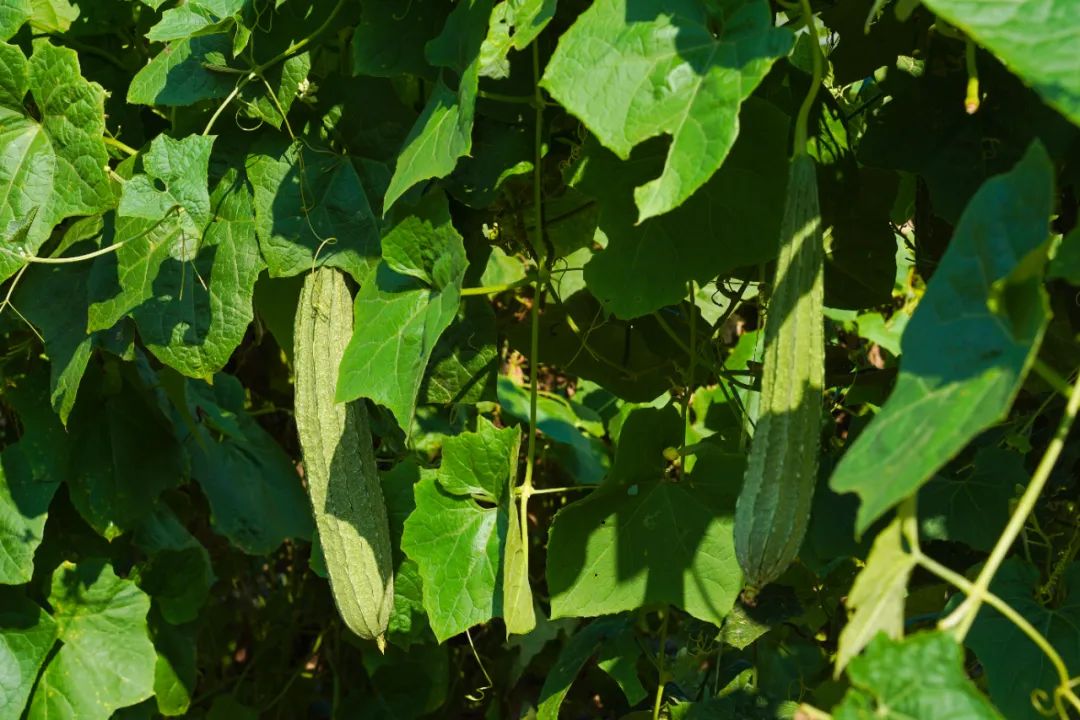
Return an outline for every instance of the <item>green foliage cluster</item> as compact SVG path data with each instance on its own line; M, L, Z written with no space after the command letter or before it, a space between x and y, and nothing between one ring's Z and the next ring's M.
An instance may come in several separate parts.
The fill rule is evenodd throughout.
M1071 430L1080 405L1080 12L1068 0L0 0L0 719L142 720L147 717L582 720L1080 718L1080 439ZM795 461L818 470L813 496L775 481L751 520L787 516L784 528L754 523L759 549L790 542L810 511L797 559L772 582L747 594L735 546L736 507L756 431L782 403L760 399L766 336L786 197L791 155L813 158L824 255L824 327L823 403L799 421L822 432ZM313 442L334 475L335 446L375 448L364 476L386 500L393 578L385 647L354 635L342 620L326 569L356 556L355 487L312 507L294 416L294 323L303 280L318 267L344 276L354 304L352 332L310 349L343 354L338 371L318 380L358 417ZM340 529L324 556L316 528Z

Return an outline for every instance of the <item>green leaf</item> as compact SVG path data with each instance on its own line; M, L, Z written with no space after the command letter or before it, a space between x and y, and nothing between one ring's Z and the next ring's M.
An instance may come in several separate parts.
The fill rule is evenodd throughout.
M182 716L186 714L190 705L197 678L197 664L194 625L179 627L161 621L151 622L150 628L157 656L154 675L154 694L158 711L165 716Z
M15 34L24 23L31 17L32 9L30 0L0 0L0 41L6 41Z
M7 718L20 718L40 670L57 636L57 626L53 619L37 605L13 589L0 588L0 669L0 716Z
M254 190L256 231L271 277L292 276L309 270L315 265L336 267L348 272L359 281L374 264L379 252L379 229L357 170L347 157L317 150L304 143L294 143L268 134L253 147L247 159L247 172Z
M847 668L852 687L832 713L835 720L947 720L951 718L963 718L973 720L998 720L1002 717L972 683L964 670L962 649L950 636L936 632L923 632L901 641L893 641L881 634L871 641L864 655L853 660Z
M162 490L179 485L186 475L186 460L169 423L154 405L145 388L127 376L121 384L114 379L113 370L93 374L72 413L69 424L72 467L78 469L68 480L68 489L72 502L89 525L109 540L125 531L134 529L150 511Z
M989 552L997 540L1010 515L1010 503L1016 493L1016 487L1026 485L1030 476L1024 466L1024 457L1016 452L985 446L976 452L972 471L964 477L948 478L936 474L919 492L920 531L923 538L930 540L949 540L964 543L977 550Z
M492 0L465 0L457 4L447 19L443 32L427 44L426 59L433 65L451 69L458 74L457 90L450 88L441 75L429 97L423 111L406 138L399 152L394 172L384 198L384 212L390 208L405 192L423 180L445 177L453 171L459 158L470 153L472 146L472 129L479 81L480 49L487 32Z
M12 223L31 216L33 220L22 242L14 244L6 237L0 247L0 280L7 278L23 265L22 256L35 254L59 222L69 217L101 213L113 204L113 195L104 169L108 158L102 138L104 130L104 89L82 78L79 60L74 51L38 40L23 76L22 63L9 48L0 53L0 59L16 61L11 69L0 72L5 92L0 93L0 147L5 148L0 158L0 227L7 231ZM33 115L21 104L27 91L36 111Z
M144 105L187 106L203 100L224 98L233 90L240 76L234 73L213 70L215 58L223 58L231 54L232 42L226 34L214 34L175 41L168 45L134 76L128 88L127 103Z
M31 27L39 33L66 33L80 16L80 7L69 0L31 0L32 14L30 20Z
M986 673L990 696L1002 713L1011 720L1034 720L1043 717L1031 703L1031 693L1038 689L1051 696L1060 679L1041 650L1011 622L995 610L984 605L966 639L966 644L976 654ZM1022 616L1057 650L1067 667L1076 667L1080 662L1080 563L1072 562L1058 580L1057 598L1040 597L1038 590L1044 587L1038 568L1014 556L1004 562L994 577L990 590Z
M498 372L498 356L495 313L486 298L464 298L457 316L440 337L431 355L418 398L420 404L434 404L475 403L494 400L496 395L496 380Z
M190 136L177 140L161 134L151 144L149 150L140 156L144 172L133 176L124 183L117 212L120 218L138 218L160 223L163 234L174 239L169 251L172 256L182 260L189 259L196 250L203 231L212 216L208 188L208 165L215 138L210 136Z
M263 266L255 234L251 194L239 169L228 168L211 195L206 189L211 138L192 136L178 142L161 135L144 156L145 174L134 175L125 185L117 222L117 236L123 244L112 258L98 260L92 284L97 301L90 308L89 329L107 329L129 312L134 318L145 345L159 360L192 377L209 377L222 368L243 339L253 315L251 299L255 282ZM107 298L102 295L119 284L119 293ZM156 190L154 183L163 183L165 191Z
M546 677L540 695L537 710L537 720L558 720L560 706L574 680L586 663L603 643L622 634L629 625L628 619L622 615L597 619L572 636L562 649L554 666Z
M982 3L977 0L924 0L925 5L936 14L994 53L1006 66L1040 94L1044 100L1076 124L1080 126L1080 76L1077 72L1075 48L1080 39L1080 17L1070 0L1013 0L1002 5Z
M1051 164L1040 143L1035 143L1011 172L987 181L968 204L947 251L903 335L900 377L886 404L843 456L829 483L836 492L857 492L861 499L856 530L860 533L894 504L915 491L983 429L1005 416L1039 345L1048 315L1046 296L1042 288L1040 248L1045 248L1053 196Z
M637 672L637 663L642 653L642 649L633 630L627 630L602 644L597 657L597 665L618 684L628 703L632 706L636 705L646 698L648 694L641 682Z
M193 0L162 12L161 20L146 33L146 39L153 41L166 41L184 39L192 36L217 32L227 27L226 22L236 16L247 3L247 0Z
M590 427L574 410L574 406L565 400L561 401L553 397L541 395L537 399L537 430L562 447L555 446L555 455L568 473L578 484L596 485L606 476L610 463L607 447L595 434L603 435L602 428ZM502 411L528 428L531 402L529 391L503 376L498 378L498 398ZM585 434L591 429L594 435Z
M150 599L130 581L118 578L110 565L100 560L88 560L79 564L63 563L54 574L49 599L62 645L46 666L34 692L29 711L31 717L66 718L81 720L107 720L116 709L137 703L152 696L156 653L149 637L146 617L150 607Z
M140 587L151 596L165 621L172 624L182 624L196 619L209 594L210 588L215 579L207 551L181 523L172 510L162 504L157 507L137 529L134 535L134 543L149 557L137 570L137 581Z
M25 272L13 295L12 302L44 338L46 353L50 361L51 393L46 400L57 413L61 421L66 423L76 400L78 389L94 349L106 345L110 336L114 339L120 339L124 335L123 328L106 328L101 332L87 332L87 316L90 305L89 293L93 264L86 262L55 265L34 265ZM94 246L90 243L78 242L66 251L67 255L77 254Z
M511 49L522 50L529 46L554 16L556 8L556 0L501 0L492 9L488 33L481 48L481 59L480 76L502 79L510 76L510 65L507 56Z
M424 605L433 631L440 642L505 613L508 606L517 611L518 595L512 595L510 604L504 594L519 589L520 578L513 576L513 563L504 560L504 553L510 552L507 537L513 499L511 489L515 481L521 432L519 428L496 429L489 421L480 416L476 431L448 438L444 444L443 459L437 477L422 477L415 487L416 509L405 522L402 549L418 566L422 580ZM520 619L512 615L507 624Z
M232 544L249 554L259 555L271 553L287 538L311 539L313 523L308 499L292 461L277 443L244 409L244 389L235 378L220 373L214 379L214 386L190 380L187 385L188 412L207 416L184 441L192 461L192 475L200 484L210 504L214 530L228 538Z
M663 449L682 444L683 422L673 407L660 410L649 408L633 411L621 429L615 463L608 480L592 494L560 511L553 522L548 549L547 575L551 598L552 617L603 615L655 605L673 604L698 618L719 625L730 610L742 586L742 576L734 554L733 527L734 505L746 461L742 456L724 455L708 447L698 454L692 471L684 477L668 477Z
M720 169L680 207L663 216L634 224L632 188L661 168L666 150L660 142L650 142L636 149L628 161L621 161L591 140L583 146L583 158L571 182L578 189L598 199L601 207L599 225L610 240L606 249L594 255L584 268L586 285L608 312L625 319L637 317L682 300L689 280L703 284L738 267L757 264L776 257L780 231L780 214L787 182L788 117L764 101L752 100L745 102L740 118L744 129Z
M467 264L461 235L453 228L445 195L438 192L427 195L399 221L388 229L382 240L383 260L363 283L355 299L355 331L342 360L336 398L340 402L366 397L388 408L403 429L410 426L420 389L429 360L441 335L457 315L460 292Z
M361 18L352 36L352 71L354 75L393 77L405 74L434 79L435 73L425 57L424 49L427 42L437 36L445 23L452 6L440 0L414 0L404 7L394 0L373 0L362 5Z
M59 478L43 481L36 480L19 444L6 447L0 455L0 584L20 584L30 581L34 568L34 554L42 539L49 506L59 483Z
M633 190L639 221L668 212L683 203L719 169L739 134L738 110L778 57L786 55L792 43L790 31L775 27L768 3L763 0L725 0L704 4L691 0L648 0L631 4L624 0L602 0L591 5L561 37L541 84L572 114L579 117L602 144L623 159L629 159L633 147L652 137L668 133L672 138L662 173Z
M904 609L908 581L916 563L914 557L904 549L903 540L908 517L899 514L876 538L865 565L856 578L846 602L851 614L848 622L841 631L833 673L838 676L853 658L857 656L880 631L892 639L902 638L904 626Z

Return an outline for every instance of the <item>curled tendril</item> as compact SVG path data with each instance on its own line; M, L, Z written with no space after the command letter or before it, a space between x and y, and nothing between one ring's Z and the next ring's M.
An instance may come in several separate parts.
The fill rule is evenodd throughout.
M470 631L466 629L466 634L473 656L477 663L485 679L486 684L478 688L471 693L465 695L465 698L471 702L478 703L482 702L486 696L486 692L495 686L481 659L475 647Z
M1055 708L1056 703L1052 703L1050 695L1040 687L1032 691L1030 695L1031 703L1039 714L1049 718L1059 714Z

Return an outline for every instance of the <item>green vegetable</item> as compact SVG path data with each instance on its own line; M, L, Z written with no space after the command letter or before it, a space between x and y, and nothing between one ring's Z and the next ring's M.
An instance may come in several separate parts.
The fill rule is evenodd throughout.
M736 505L735 536L736 553L751 593L778 577L796 557L806 530L816 478L824 373L823 304L823 249L814 161L802 152L792 159L782 225L781 247L766 324L762 384L761 415L755 431L743 487Z
M368 417L363 402L335 403L334 397L339 365L352 331L352 300L343 275L338 270L323 267L312 272L304 281L297 311L294 342L296 379L295 415L314 514L335 601L347 626L360 637L376 640L382 648L394 600L392 561L388 519L372 448Z

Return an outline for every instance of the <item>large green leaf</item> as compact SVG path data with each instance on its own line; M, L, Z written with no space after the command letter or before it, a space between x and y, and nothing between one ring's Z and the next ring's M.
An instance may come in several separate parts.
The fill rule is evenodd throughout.
M39 671L55 641L57 634L56 623L44 610L14 589L0 588L0 718L19 718L29 697Z
M1017 452L993 447L983 447L976 452L972 467L961 477L934 476L919 492L920 534L925 539L961 542L975 549L988 552L992 549L1009 518L1011 501L1016 495L1016 488L1027 484L1029 476L1024 466L1024 457Z
M847 668L852 687L832 713L835 720L949 720L953 718L964 718L968 720L1001 720L1001 716L968 678L963 666L963 650L951 636L935 632L927 632L914 635L902 641L894 641L880 634L869 645L864 655L853 660Z
M990 695L997 707L1011 720L1036 720L1044 716L1032 705L1031 696L1034 691L1041 690L1051 697L1060 679L1043 652L1009 620L993 609L984 605L966 638L966 644L974 651L985 671ZM1035 591L1044 584L1037 568L1017 556L1005 561L995 576L990 589L1030 623L1057 651L1067 667L1072 668L1080 664L1080 563L1072 562L1058 580L1056 597L1042 598Z
M1042 285L1042 270L1053 198L1051 164L1042 146L1036 142L1012 171L987 181L967 206L948 249L903 335L900 379L885 405L842 458L829 483L837 492L856 492L861 498L856 531L861 532L897 502L915 491L979 432L1005 416L1039 345L1047 319L1047 302Z
M347 401L362 397L368 398L388 408L403 429L410 426L427 365L440 337L457 315L460 292L467 264L461 236L452 224L445 194L435 192L426 196L386 232L382 239L383 260L364 281L355 299L355 331L342 360L337 390L337 401Z
M161 20L146 33L147 39L160 42L186 38L196 35L210 34L223 28L246 5L246 0L192 0L162 12Z
M625 616L615 616L597 619L572 636L562 650L554 666L545 679L540 695L537 716L538 720L557 720L559 716L559 709L574 680L590 657L592 657L603 643L622 634L630 624Z
M204 418L184 440L192 461L192 476L198 481L210 504L214 529L243 551L255 555L270 553L287 538L311 539L313 523L308 500L293 462L271 435L261 428L245 409L244 389L237 379L224 374L215 375L213 387L202 382L188 381L185 392L188 414Z
M0 584L20 584L30 581L34 568L34 554L42 539L49 506L60 480L40 481L35 479L20 446L16 444L4 449L0 456Z
M1080 125L1080 74L1077 70L1076 49L1080 41L1080 14L1071 0L1010 0L988 3L977 0L924 0L925 4L936 14L962 30L977 42L995 53L1002 62L1074 123Z
M196 619L201 608L208 598L210 588L215 578L207 551L185 527L167 506L160 504L137 529L134 535L135 543L149 558L136 569L138 585L152 597L163 618L171 624L182 624Z
M158 496L163 490L180 484L186 476L186 460L169 422L161 413L147 390L124 372L124 383L118 383L110 376L113 371L92 374L72 413L69 425L72 446L71 467L79 469L68 479L68 492L74 505L94 530L109 539L138 526L151 511Z
M213 138L194 136L175 141L161 135L143 157L145 173L134 175L125 185L118 212L116 237L124 244L112 258L98 259L92 284L96 301L90 309L89 329L108 329L125 314L132 313L145 345L160 360L188 376L209 377L222 368L241 341L252 318L252 294L257 276L264 266L256 240L251 193L239 168L228 167L210 194L207 189L208 166ZM118 285L118 294L103 296Z
M23 265L22 255L36 253L58 223L71 216L97 214L112 205L113 197L105 170L107 156L102 138L104 130L104 91L100 86L83 79L78 58L73 50L57 47L45 41L38 41L28 64L19 52L4 46L0 59L14 64L0 72L0 84L5 89L0 94L0 233L0 280L7 278ZM10 224L29 218L34 218L23 240L16 244L8 237ZM27 93L34 109L33 113L22 104Z
M75 403L79 387L94 348L107 344L109 333L117 340L125 334L121 328L106 328L99 332L87 332L87 316L90 304L89 291L94 266L88 262L35 265L26 270L11 300L28 321L32 323L44 339L46 353L50 361L51 392L47 399L62 421L66 422ZM94 242L76 242L64 252L68 255L94 250ZM106 228L99 218L85 223L98 229L96 235L101 236Z
M571 182L580 190L598 199L601 207L599 225L609 239L606 249L594 255L585 268L586 285L608 311L623 319L638 317L685 298L689 280L703 284L732 269L771 260L777 253L780 217L787 178L788 118L765 101L749 100L740 114L743 130L720 169L681 206L661 217L634 222L633 188L663 167L666 148L657 140L638 147L625 162L590 140L584 145L582 160Z
M31 0L0 0L0 41L6 41L30 18L32 11Z
M248 175L254 190L256 229L261 249L272 277L295 275L309 270L316 264L341 268L359 280L374 263L379 251L379 229L361 179L349 158L332 153L319 151L304 143L291 143L280 137L267 135L254 146L246 161Z
M373 0L362 5L360 21L352 36L352 72L357 75L391 77L407 74L434 79L436 73L425 57L424 49L427 42L437 36L453 6L440 0L415 0L404 7L394 0Z
M504 562L504 552L508 552L508 526L513 514L509 506L516 501L511 491L515 481L521 432L519 428L497 429L481 416L476 431L448 438L445 443L442 464L436 477L424 476L415 486L416 509L405 522L401 548L418 565L423 587L423 602L432 629L440 642L494 617L503 616L508 606L517 610L517 600L504 596L520 588L519 579L506 576L514 570L509 562ZM519 618L506 618L508 627Z
M99 560L88 560L78 564L64 563L54 572L49 600L57 626L61 647L47 664L34 692L29 711L30 717L67 718L74 720L108 720L115 710L148 699L153 693L156 653L149 637L146 618L150 607L150 599L130 581L118 578L109 564Z
M739 132L739 108L778 57L785 56L791 45L791 33L775 26L768 3L763 0L720 0L706 4L691 0L600 0L587 9L561 38L543 77L543 86L570 112L581 119L606 147L627 160L634 145L661 134L672 136L662 174L634 189L639 222L675 209L701 187L723 163Z
M459 76L454 90L441 75L430 95L423 111L406 138L398 156L396 166L384 199L384 211L389 209L406 191L423 180L445 177L452 172L459 158L470 153L472 145L472 130L476 100L479 88L480 49L487 32L492 0L462 0L451 12L442 33L426 45L426 58L432 65L453 70Z
M127 94L127 101L133 104L175 106L190 105L202 100L224 98L234 89L238 79L238 74L214 70L215 64L220 65L226 56L231 53L232 44L227 34L212 34L172 42L160 52L132 78Z
M682 443L683 422L673 407L659 410L649 408L632 411L621 429L614 467L607 481L592 494L560 511L553 522L548 549L547 574L553 617L604 615L654 605L672 604L701 619L720 625L742 587L742 576L734 554L733 527L734 506L745 465L743 456L725 455L707 447L698 454L692 472L680 478L667 464L662 451Z

